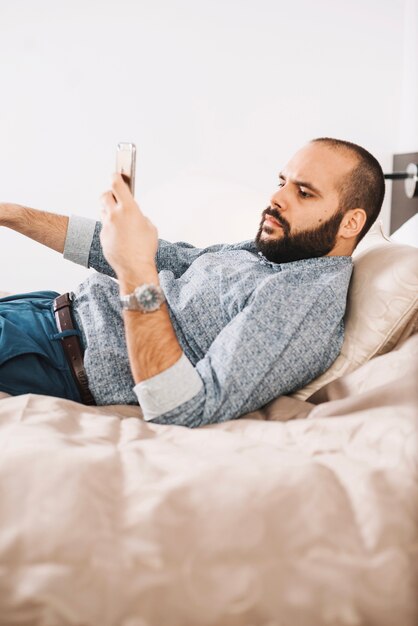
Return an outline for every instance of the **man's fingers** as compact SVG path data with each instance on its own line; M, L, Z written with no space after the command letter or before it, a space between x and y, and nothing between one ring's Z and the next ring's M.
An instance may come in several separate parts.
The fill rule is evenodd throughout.
M108 209L112 209L116 207L117 202L112 192L110 191L106 191L108 192L103 193L101 197L101 201L102 207Z
M106 191L108 192L103 193L101 197L101 206L102 204L101 214L103 218L108 216L110 212L111 211L116 207L117 203L115 198L112 192L110 191Z
M114 173L112 177L112 183L111 188L113 193L116 198L117 202L121 203L129 201L133 198L129 188L127 184L123 179L122 175L119 173Z

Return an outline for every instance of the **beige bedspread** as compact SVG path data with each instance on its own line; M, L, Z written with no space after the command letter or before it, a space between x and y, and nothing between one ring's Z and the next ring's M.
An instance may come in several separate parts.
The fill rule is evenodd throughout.
M355 372L331 384L316 399L318 406L283 397L249 418L193 430L175 426L161 426L143 422L137 409L126 407L88 408L72 402L31 395L0 400L0 625L166 626L313 626L317 625L414 626L418 625L418 381L417 372L418 336L413 336L401 349L373 360Z

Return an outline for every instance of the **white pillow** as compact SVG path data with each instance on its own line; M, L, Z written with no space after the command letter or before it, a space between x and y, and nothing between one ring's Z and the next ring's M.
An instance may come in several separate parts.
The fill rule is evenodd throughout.
M292 395L299 399L307 399L320 388L343 375L354 370L373 357L389 351L399 342L418 330L418 248L393 242L384 235L379 222L364 238L353 255L354 268L348 294L345 322L345 336L341 352L331 367L319 377Z
M397 243L401 243L418 247L418 213L417 213L408 220L396 231L391 235L391 239Z

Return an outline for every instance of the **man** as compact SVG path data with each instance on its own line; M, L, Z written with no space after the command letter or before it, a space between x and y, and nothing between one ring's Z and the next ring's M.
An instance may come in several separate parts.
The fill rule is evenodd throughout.
M8 226L64 254L65 258L98 270L82 283L70 299L48 291L0 299L0 390L10 393L45 393L94 404L140 403L146 421L196 426L232 419L257 409L278 396L301 388L328 368L339 354L343 339L343 319L352 266L351 253L379 214L384 195L384 180L380 165L366 150L354 144L323 137L310 142L293 157L280 174L278 186L263 214L255 240L231 245L215 245L202 250L185 243L172 244L158 239L156 227L144 216L120 175L114 175L111 189L102 196L102 224L76 217L70 219L14 205L0 204L0 225Z

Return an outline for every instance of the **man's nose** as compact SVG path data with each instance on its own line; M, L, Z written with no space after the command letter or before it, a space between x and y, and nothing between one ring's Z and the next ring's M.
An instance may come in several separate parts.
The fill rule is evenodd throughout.
M271 197L270 203L273 208L277 208L283 210L287 209L286 208L287 204L284 191L282 187L278 188Z

